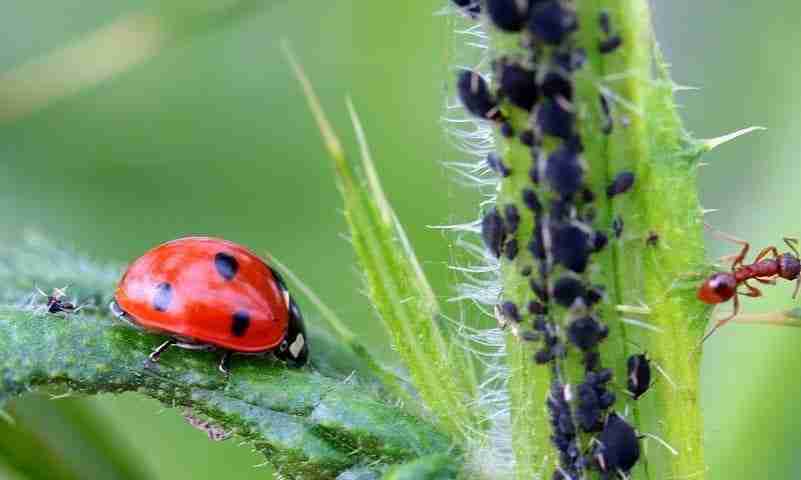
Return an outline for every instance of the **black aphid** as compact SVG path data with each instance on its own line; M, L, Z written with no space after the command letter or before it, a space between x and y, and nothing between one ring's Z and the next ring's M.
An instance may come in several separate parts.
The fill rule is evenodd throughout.
M534 133L531 129L527 129L520 133L519 138L520 142L524 145L529 146L534 146L536 142L536 137Z
M530 265L526 265L520 270L520 274L525 277L530 276L532 272L532 268Z
M608 54L614 51L622 45L622 37L619 35L613 35L609 37L600 41L599 44L599 52L602 54Z
M536 185L540 183L540 171L538 163L539 154L538 156L533 156L534 158L533 164L529 170L529 177L532 183Z
M573 85L571 79L567 76L557 71L548 71L540 81L540 91L544 97L549 98L561 97L567 100L572 100L573 96Z
M599 406L605 410L613 406L616 400L616 396L613 391L604 390L599 396Z
M488 167L502 177L508 177L511 172L509 168L504 164L502 159L497 154L493 152L488 154L486 160Z
M601 421L602 410L600 404L597 392L593 386L587 383L580 383L577 388L577 405L576 414L579 425L583 431L588 432L596 430Z
M536 72L515 63L502 63L498 69L499 73L499 92L514 105L528 111L532 109L539 97L539 90L535 82L535 78Z
M599 15L599 25L601 29L604 34L609 35L611 31L611 21L610 17L609 12L604 10Z
M482 76L476 72L464 69L459 73L457 83L457 89L461 100L466 110L476 116L487 119L500 119L500 113L495 99L490 92L486 82Z
M547 291L540 283L533 279L531 279L529 283L530 283L530 287L533 293L537 296L540 301L547 304L549 300L549 296Z
M604 291L603 286L597 285L592 288L588 289L584 297L586 305L589 307L593 306L603 299Z
M549 349L542 349L535 353L534 358L535 363L542 365L551 361L554 357L553 352Z
M533 234L533 238L530 241L527 247L533 256L538 259L544 259L546 255L545 256L545 251L541 223L536 220ZM545 262L541 262L542 266Z
M530 314L536 315L540 315L547 314L548 310L547 306L539 302L533 300L528 303L528 310Z
M595 347L605 337L604 333L605 329L593 316L586 316L574 320L568 325L567 332L568 340L582 350L588 350Z
M583 273L586 269L591 251L589 240L589 235L581 228L572 224L566 224L552 228L551 232L552 240L552 253L554 260L564 266L564 267L577 273Z
M490 19L496 27L502 30L512 32L520 31L525 24L529 11L528 0L522 2L518 0L486 0L486 5L487 13Z
M603 430L598 438L599 445L596 449L595 456L601 471L615 473L619 471L626 474L634 467L640 456L639 438L633 427L613 411L608 416Z
M659 241L660 237L658 233L654 231L649 231L648 235L646 239L646 245L650 247L656 247L659 243Z
M567 139L573 136L575 116L570 107L563 100L557 99L545 99L536 110L536 123L542 133L560 138Z
M562 306L567 307L572 306L577 299L583 297L586 292L586 288L581 280L572 276L563 276L556 281L552 289L552 296L555 302Z
M496 208L492 208L485 215L482 220L482 237L486 247L496 258L500 257L502 248L507 232L502 218Z
M451 0L458 7L459 7L462 12L475 19L481 11L480 0Z
M612 227L615 238L621 238L624 228L624 220L619 216L613 217Z
M500 306L500 310L503 317L507 320L519 323L521 319L518 308L516 304L510 301L504 301Z
M568 200L559 198L551 200L550 213L550 217L551 221L562 221L566 220L571 217L574 210L573 204Z
M608 239L607 235L600 231L595 231L593 234L593 251L596 252L602 251L608 243Z
M563 144L553 151L548 158L545 169L545 176L551 188L563 197L568 198L577 192L583 187L584 171L580 157L576 151L568 146Z
M569 34L578 29L578 19L575 11L563 5L563 3L557 0L550 0L552 1L539 2L539 4L533 7L529 20L528 28L536 38L547 44L553 45L557 45L563 42Z
M599 94L599 99L603 115L601 130L603 134L608 135L612 133L614 126L614 122L608 101L605 95Z
M514 136L514 129L510 123L504 120L501 124L500 128L500 132L502 136L506 138L510 138Z
M519 252L519 247L517 238L511 238L507 240L503 248L504 253L505 257L509 260L514 260Z
M506 223L506 227L509 234L513 234L517 231L520 221L520 216L519 212L517 208L514 204L507 204L504 208L504 214Z
M586 62L587 57L586 52L583 48L571 48L571 49L559 51L553 54L552 60L555 65L567 72L573 72L581 68Z
M635 179L634 173L629 171L623 171L616 175L613 181L608 186L606 191L608 199L617 195L625 193L630 190L634 183Z
M522 340L529 342L535 342L540 340L541 336L538 332L536 332L527 330L523 332L522 331L521 336Z
M522 199L527 208L531 209L535 214L539 214L542 210L542 207L539 201L536 193L531 188L527 188L522 191Z
M651 382L651 371L650 362L645 354L634 354L629 357L627 361L627 369L628 373L627 382L627 387L633 398L636 400L644 394L649 389Z

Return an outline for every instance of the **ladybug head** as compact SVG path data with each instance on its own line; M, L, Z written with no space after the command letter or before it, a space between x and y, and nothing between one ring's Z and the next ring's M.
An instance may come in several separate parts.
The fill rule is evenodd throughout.
M307 363L309 353L308 342L301 312L294 300L290 296L289 305L289 320L287 333L285 338L281 345L275 352L275 356L292 366L301 367Z
M697 294L698 299L709 304L715 304L724 302L732 298L736 293L737 281L732 273L715 273L708 278L700 287Z

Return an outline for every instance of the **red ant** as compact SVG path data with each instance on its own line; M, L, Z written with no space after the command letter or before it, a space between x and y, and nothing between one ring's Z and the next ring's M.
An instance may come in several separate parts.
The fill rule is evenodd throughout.
M719 304L734 298L734 307L732 313L727 317L717 321L713 328L703 337L701 344L719 328L726 324L739 313L740 306L738 294L753 297L760 297L763 293L758 289L747 282L752 279L764 284L775 285L777 277L796 282L793 298L796 298L801 288L801 261L798 247L799 239L786 237L782 238L792 252L780 254L775 246L765 247L756 257L753 264L743 264L750 247L749 242L717 232L721 237L742 245L741 251L733 257L731 272L721 272L715 273L705 280L697 292L698 299L708 304ZM747 292L737 291L738 286L742 284L747 288ZM770 253L773 258L766 258Z

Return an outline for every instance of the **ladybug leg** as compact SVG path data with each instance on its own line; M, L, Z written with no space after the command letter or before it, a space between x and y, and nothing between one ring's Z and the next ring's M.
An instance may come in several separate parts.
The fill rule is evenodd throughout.
M175 339L170 338L157 347L148 357L149 362L157 363L162 353L177 342Z
M230 360L232 353L230 350L225 350L221 357L218 365L218 369L223 375L228 376L230 375Z

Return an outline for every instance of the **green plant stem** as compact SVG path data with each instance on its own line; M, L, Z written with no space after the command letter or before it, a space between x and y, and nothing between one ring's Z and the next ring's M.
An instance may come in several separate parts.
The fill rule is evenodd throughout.
M576 96L574 102L588 167L588 183L596 195L597 218L593 227L610 233L611 245L603 253L593 256L590 281L606 286L607 298L599 312L610 329L609 339L601 344L602 366L614 369L618 412L629 408L631 422L642 433L657 435L679 453L675 454L652 440L631 478L704 478L701 412L698 400L699 355L698 345L709 309L694 298L694 284L682 278L704 266L701 208L698 202L695 163L705 147L686 136L673 104L673 86L653 39L647 2L640 0L590 0L576 3L580 26L574 40L587 52L587 64L575 74ZM550 376L547 368L534 365L530 357L536 349L509 336L510 391L517 479L551 474L555 458L549 439L548 415L544 408ZM532 217L521 201L521 190L530 185L526 177L532 161L527 149L515 138L500 140L500 154L513 173L502 180L497 204L514 203L523 216L517 239L525 247L531 231ZM655 372L656 380L650 393L634 402L625 390L627 356L644 350L667 377ZM529 253L522 250L514 262L502 261L503 298L523 307L532 298L519 269L533 261ZM614 33L620 34L624 42L616 52L601 56L597 44L603 36L598 21L601 11L609 12ZM621 171L631 171L637 176L634 190L610 200L605 197L606 186ZM499 56L519 54L520 36L492 32L493 51ZM638 327L626 322L617 305L647 305L649 314L636 320L651 327ZM563 381L573 383L581 381L580 357L569 354L562 363ZM614 128L610 136L601 132L604 119L598 95L605 93L612 110ZM518 132L529 120L512 106L503 107ZM611 236L612 221L619 216L626 224L619 240ZM653 233L660 238L651 244L647 240ZM552 317L562 323L559 310ZM544 150L553 148L546 142ZM585 448L589 439L583 436Z
M452 442L427 422L374 395L369 382L361 384L359 375L344 378L358 366L358 360L337 350L343 347L324 343L312 334L313 364L321 368L290 369L268 358L234 357L232 377L226 378L216 370L216 355L208 352L167 351L157 365L148 364L147 355L163 338L134 330L111 316L107 307L119 269L100 267L89 260L38 241L15 248L1 248L0 280L4 286L0 297L0 343L0 405L35 388L54 394L72 393L87 394L133 391L156 398L169 406L185 406L241 437L260 451L288 478L329 479L352 467L368 463L378 468L413 460L421 456L448 451ZM79 312L60 316L46 314L28 302L43 305L45 299L35 295L34 285L46 289L70 283L69 293L90 306ZM329 358L339 364L327 365Z

